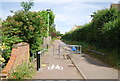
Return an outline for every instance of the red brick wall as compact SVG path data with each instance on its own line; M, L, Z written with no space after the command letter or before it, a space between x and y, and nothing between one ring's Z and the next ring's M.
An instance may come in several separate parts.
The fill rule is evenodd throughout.
M25 62L29 62L29 56L30 58L29 49L29 44L27 43L21 43L17 44L13 46L10 58L4 70L2 70L2 74L8 74L11 70L11 69L16 67L17 65L22 64L20 63L27 61Z

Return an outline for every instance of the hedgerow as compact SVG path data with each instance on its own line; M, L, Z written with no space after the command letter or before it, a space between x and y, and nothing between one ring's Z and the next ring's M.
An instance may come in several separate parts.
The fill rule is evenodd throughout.
M120 46L120 12L116 10L118 9L109 8L111 9L98 10L98 11L93 13L93 15L91 15L92 19L92 21L85 25L71 32L69 32L63 35L62 39L65 40L75 41L80 42L86 42L87 44L89 43L90 45L100 49L105 49L111 51L109 52L107 52L107 58L106 56L107 61L105 62L112 62L115 64L111 64L117 66L119 63L118 57L120 52L119 50ZM112 52L112 51L114 51L114 55ZM104 60L103 58L102 60Z

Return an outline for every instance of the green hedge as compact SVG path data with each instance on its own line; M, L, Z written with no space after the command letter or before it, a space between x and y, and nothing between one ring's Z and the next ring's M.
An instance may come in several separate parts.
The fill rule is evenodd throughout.
M98 10L98 11L93 13L92 18L93 18L91 22L71 32L69 32L63 35L62 39L66 41L66 40L80 42L86 42L86 43L91 45L95 47L96 48L98 48L94 50L100 51L103 52L107 55L106 60L103 60L106 62L113 65L114 66L116 66L120 67L120 66L118 66L119 64L119 56L120 50L119 52L120 44L120 12L119 12L115 9L106 9L102 10ZM102 51L101 50L98 49L102 49ZM104 51L105 50L107 51Z
M92 15L93 18L91 22L79 28L74 31L66 33L63 37L63 39L66 39L76 41L83 41L88 42L92 44L96 45L100 47L111 48L113 47L116 48L120 47L120 42L119 44L120 39L119 34L120 34L119 30L120 32L119 22L120 24L120 16L119 18L118 13L116 9L107 9L103 10L100 10L94 13L94 15Z

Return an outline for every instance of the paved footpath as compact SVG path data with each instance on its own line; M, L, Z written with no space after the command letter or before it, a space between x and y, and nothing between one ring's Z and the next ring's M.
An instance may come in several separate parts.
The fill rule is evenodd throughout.
M34 77L34 79L84 79L82 78L87 79L118 79L118 70L112 68L100 62L99 61L92 58L85 54L71 54L69 55L71 59L72 60L67 60L63 59L62 54L61 55L59 58L58 52L58 48L59 46L57 45L63 45L64 43L59 40L55 40L53 44L55 45L55 49L54 56L53 55L52 45L49 49L48 53L45 53L47 54L43 56L44 60L43 58L42 63L44 64L41 68L36 74ZM62 69L64 70L56 70L58 69L50 70L49 71L48 67L53 64L55 65L59 65L64 68ZM75 64L75 67L71 67L69 66L74 66ZM60 50L63 51L63 49Z
M73 67L73 65L71 61L72 60L67 60L63 59L63 57L58 55L58 48L60 43L61 45L60 40L56 40L52 43L55 45L54 50L54 56L53 53L53 48L54 47L50 46L48 52L44 55L42 57L42 65L40 70L38 71L37 72L35 76L34 75L33 79L83 79L80 74L78 70L77 71L76 67ZM53 69L54 70L49 70L48 67L54 64L55 66L58 65L63 68L63 70Z
M80 72L81 72L85 79L118 79L118 70L112 68L107 65L104 64L95 59L92 58L85 54L80 54L82 55L75 54L77 55L73 54L75 55L70 55L71 59ZM113 81L117 81L119 80L115 80Z

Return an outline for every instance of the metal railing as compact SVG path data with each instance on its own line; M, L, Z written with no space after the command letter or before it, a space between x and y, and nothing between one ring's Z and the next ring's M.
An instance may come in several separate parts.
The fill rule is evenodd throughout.
M76 54L74 53L81 54L82 52L82 46L80 45L59 45L59 51L58 49L59 56L60 56L62 52L61 53L62 48L66 53L68 52L70 54ZM74 52L72 49L74 46L76 49Z

